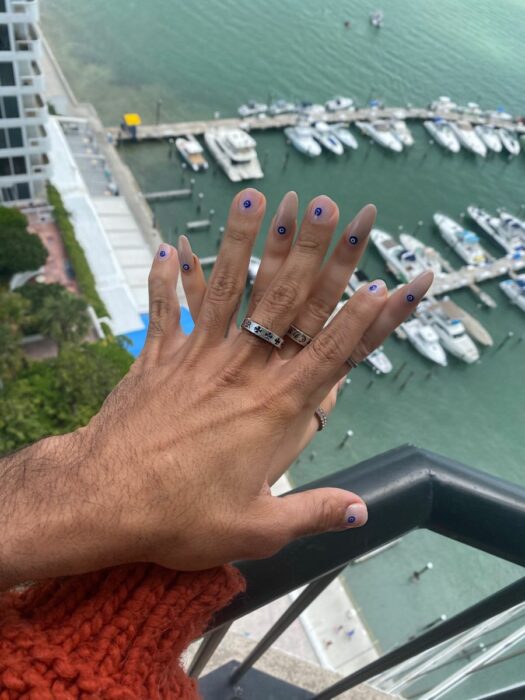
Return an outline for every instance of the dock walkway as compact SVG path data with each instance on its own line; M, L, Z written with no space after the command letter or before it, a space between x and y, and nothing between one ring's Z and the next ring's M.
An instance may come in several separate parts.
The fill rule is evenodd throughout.
M247 118L228 118L160 124L156 125L143 125L138 128L137 141L152 141L169 139L187 134L201 135L212 128L224 127L231 128L241 128L249 131L256 130L281 129L295 125L306 117L296 113L273 116L258 116ZM518 124L494 117L489 119L479 116L462 114L455 112L437 111L426 108L406 107L388 107L384 108L368 108L353 110L343 110L331 113L327 112L317 118L330 123L338 122L351 123L358 121L366 121L399 118L422 121L441 117L449 121L456 121L466 119L474 124L487 124L497 127L510 127L519 133L525 134L525 124ZM118 127L113 127L106 130L116 139L123 141L132 141L130 135L124 132Z
M436 276L430 290L432 295L438 296L458 289L472 287L478 283L494 279L503 275L517 272L525 267L525 259L511 259L509 256L495 260L489 264L482 267L464 267L445 274Z

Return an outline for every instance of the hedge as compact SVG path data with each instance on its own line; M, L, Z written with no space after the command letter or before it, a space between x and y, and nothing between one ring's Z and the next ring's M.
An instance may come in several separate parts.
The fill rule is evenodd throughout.
M84 252L76 238L74 228L71 222L69 214L65 208L59 193L53 185L48 184L47 189L48 201L54 209L54 217L61 234L68 258L74 270L77 283L84 298L94 309L98 317L109 316L108 312L96 289L95 281Z

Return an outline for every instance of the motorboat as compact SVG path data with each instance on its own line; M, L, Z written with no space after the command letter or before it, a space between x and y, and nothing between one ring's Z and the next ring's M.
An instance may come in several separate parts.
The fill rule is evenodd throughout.
M390 123L385 120L377 120L373 122L359 121L356 122L356 126L361 130L361 132L367 135L374 141L385 148L397 152L401 152L403 149L403 145L396 137L392 131Z
M184 160L194 172L203 171L207 170L209 165L204 155L204 151L201 145L193 135L185 135L176 139L175 144L178 152Z
M399 237L401 243L405 249L413 253L424 269L430 270L437 276L444 274L441 255L433 248L425 244L417 238L411 235L402 232Z
M457 137L462 146L473 153L482 157L485 157L487 153L487 148L485 144L476 133L471 123L465 120L461 120L456 122L450 122L450 127Z
M243 118L265 114L268 110L268 106L263 103L259 103L253 100L251 100L246 103L240 106L238 110L238 113L241 118Z
M445 351L439 340L439 336L433 326L425 323L418 318L413 318L401 324L400 328L408 340L418 352L431 361L442 366L447 366L447 359Z
M268 114L272 116L277 116L283 114L295 113L298 109L294 103L287 101L283 99L278 99L271 104L268 109Z
M486 125L479 125L475 126L474 131L484 143L488 149L499 154L502 150L502 143L497 131L494 127L484 124Z
M509 213L504 210L499 210L500 225L502 225L512 230L515 234L520 236L525 241L525 221L516 217Z
M342 155L344 151L343 145L335 135L331 127L325 122L316 122L312 129L312 135L325 149L338 156Z
M519 155L521 148L520 143L516 135L516 132L511 129L507 128L498 128L497 132L502 143L504 148L512 155Z
M250 285L253 285L257 276L260 267L261 261L259 257L251 256L249 262L247 276L248 281Z
M523 230L523 238L519 226L514 224L514 217L508 216L492 216L486 211L473 205L466 208L469 215L485 233L489 236L505 250L509 254L519 258L525 255L525 227Z
M421 273L425 271L425 268L416 257L414 253L406 249L402 244L398 242L388 233L379 229L373 228L370 234L370 238L380 254L386 262L388 268L397 279L404 283L411 281Z
M452 111L456 110L457 106L448 96L440 96L437 100L433 101L430 105L430 109L436 111Z
M473 232L466 229L449 217L440 213L436 213L433 218L443 238L467 264L476 267L480 267L485 265L492 260L492 259L482 247L479 241L479 237Z
M356 150L358 147L358 141L354 135L345 124L341 123L337 123L332 126L332 130L337 139L346 147L350 149Z
M507 279L499 283L500 288L507 297L522 310L525 311L525 274L521 274L511 278Z
M424 127L439 145L448 150L454 153L460 152L461 147L460 143L450 126L449 122L442 118L437 118L433 120L427 120L422 123Z
M308 101L304 101L297 104L296 107L297 111L303 116L313 119L317 119L321 118L325 115L326 111L324 105L313 103Z
M234 182L250 179L259 179L263 177L263 172L259 162L256 150L256 142L244 129L219 127L210 129L204 133L204 137L206 145L228 177Z
M369 17L371 25L378 28L382 27L384 20L384 14L382 10L376 10L371 12Z
M403 119L394 119L391 123L391 127L392 131L397 139L406 147L411 147L414 143L414 139L411 132Z
M315 157L321 155L321 147L318 141L314 138L312 128L308 126L298 126L294 127L289 127L284 129L284 133L287 138L299 152L310 157Z
M347 97L341 96L337 96L330 100L325 103L325 107L326 111L331 112L336 112L342 110L355 110L353 99Z
M447 296L439 300L433 300L433 306L439 308L450 317L460 320L463 324L469 334L475 341L484 346L489 347L493 346L493 340L491 336L484 326L473 316L464 309L458 305Z
M481 116L482 114L482 110L479 104L474 102L468 102L466 108L464 108L464 112L467 113L477 116Z
M437 334L440 342L446 351L465 362L471 364L479 360L480 354L475 344L467 333L464 324L458 319L452 318L446 314L443 310L438 307L433 307L431 302L424 301L418 305L417 315L420 318L433 327Z

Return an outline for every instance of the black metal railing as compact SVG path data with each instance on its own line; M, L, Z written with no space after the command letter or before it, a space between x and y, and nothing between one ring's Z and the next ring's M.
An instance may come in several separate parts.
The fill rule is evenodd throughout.
M364 528L338 533L332 533L296 540L270 559L237 563L247 582L246 592L235 599L232 604L218 614L192 661L189 674L198 677L234 620L306 584L306 588L257 645L249 656L234 672L230 680L232 687L296 618L352 560L416 529L427 529L525 567L525 489L431 452L411 446L403 446L295 490L332 486L351 490L360 494L368 505L369 521ZM379 658L315 696L315 700L328 700L418 654L525 600L525 577Z

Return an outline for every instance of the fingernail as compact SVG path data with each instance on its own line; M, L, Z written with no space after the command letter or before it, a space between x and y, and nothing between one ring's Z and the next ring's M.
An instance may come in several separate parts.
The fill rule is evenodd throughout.
M384 281L380 279L376 279L370 284L367 289L368 292L374 294L379 294L383 293L386 289L386 285Z
M263 201L263 195L254 188L247 188L238 194L238 207L241 212L245 214L252 214L258 211Z
M166 260L170 257L171 253L171 248L170 246L165 244L161 244L159 247L157 257L161 260Z
M375 221L377 211L375 206L371 204L367 204L361 209L353 220L348 226L346 232L346 240L351 246L355 246L360 242L364 241L368 236Z
M368 518L368 514L367 507L363 504L351 504L346 510L345 515L345 524L347 528L359 527L363 526L367 522Z
M274 229L279 236L283 237L293 231L295 227L297 217L298 205L298 201L297 194L293 191L289 191L283 198L278 208L275 219Z
M406 292L405 299L408 304L417 304L425 295L432 284L434 276L431 270L427 270L419 275L406 286Z
M315 198L312 202L309 209L309 218L312 223L327 223L334 214L336 210L336 205L330 198L324 195Z
M190 243L188 239L185 235L180 235L178 241L178 248L180 265L181 269L185 272L190 272L193 268L193 254Z

